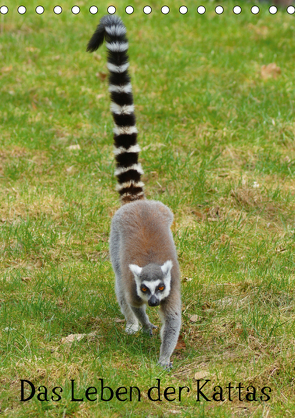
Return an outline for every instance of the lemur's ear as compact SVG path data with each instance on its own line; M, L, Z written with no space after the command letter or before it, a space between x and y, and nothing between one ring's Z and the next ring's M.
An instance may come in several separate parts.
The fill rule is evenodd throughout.
M171 260L169 260L165 262L161 267L161 269L165 277L169 274L171 270L173 265Z
M140 276L141 272L142 272L142 268L141 268L138 266L134 264L129 264L129 267L131 271L134 275L135 276Z

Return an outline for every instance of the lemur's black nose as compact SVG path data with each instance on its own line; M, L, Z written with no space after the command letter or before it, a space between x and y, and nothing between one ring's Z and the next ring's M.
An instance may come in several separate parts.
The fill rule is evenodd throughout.
M148 305L151 306L157 306L159 305L159 301L157 297L154 295L153 295L149 298L148 303Z

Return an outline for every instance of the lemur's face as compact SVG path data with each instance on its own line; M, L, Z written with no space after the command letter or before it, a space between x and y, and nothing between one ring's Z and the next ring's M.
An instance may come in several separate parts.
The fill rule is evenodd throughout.
M142 268L134 264L130 264L129 267L133 274L136 284L136 288L138 296L145 302L150 306L158 306L162 300L168 296L170 292L172 261L168 260L161 266L154 264L150 264Z

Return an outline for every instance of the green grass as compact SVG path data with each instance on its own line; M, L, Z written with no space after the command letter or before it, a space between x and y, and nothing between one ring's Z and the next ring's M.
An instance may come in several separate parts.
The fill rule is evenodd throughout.
M22 17L16 11L16 1L8 2L9 14L0 18L0 87L0 266L1 270L0 317L0 414L9 417L159 417L237 417L290 417L295 415L294 376L295 265L294 180L295 155L294 100L294 19L283 10L272 17L263 3L258 17L250 13L250 3L240 3L244 12L236 17L231 11L234 3L224 2L225 12L219 17L214 12L215 3L208 2L206 15L197 15L195 2L185 2L190 12L182 17L177 10L181 4L171 0L169 15L163 16L154 2L151 16L142 14L143 3L134 1L135 14L125 15L123 1L114 2L128 29L130 65L135 101L147 198L160 200L171 208L175 215L173 230L182 272L183 321L180 344L173 354L173 369L168 374L157 366L160 343L159 333L151 339L140 333L134 337L124 334L124 323L114 294L114 277L108 255L108 240L111 218L119 206L115 185L112 134L113 123L109 109L105 47L92 55L85 53L86 45L107 5L100 6L97 16L90 16L88 2L80 1L81 13L75 16L70 13L71 2L64 0L61 16L52 14L52 2L44 1L45 15L37 16L32 5ZM82 396L90 385L100 389L100 379L111 388L138 386L142 399L72 402L70 389L71 379L75 379L76 397ZM63 387L61 401L39 401L36 395L31 401L20 403L20 379L32 381L36 387L47 386L51 398L53 387ZM208 395L217 384L225 390L225 402L196 402L198 377L211 380L204 391ZM230 384L257 387L258 401L239 400L236 390L230 402L226 388ZM151 401L146 394L157 382L160 378L163 401ZM263 77L263 66L273 63L282 70L277 76ZM163 399L164 388L176 387L176 401ZM71 334L88 334L82 340L67 344L64 339ZM262 386L271 388L270 401L259 401ZM177 400L180 386L189 386L190 392L183 390L181 401ZM157 310L149 310L152 320L159 324ZM81 150L69 150L70 145L79 145Z

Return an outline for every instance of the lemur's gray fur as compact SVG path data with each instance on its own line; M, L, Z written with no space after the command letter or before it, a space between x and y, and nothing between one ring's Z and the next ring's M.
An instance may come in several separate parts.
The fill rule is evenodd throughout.
M152 330L157 327L150 322L146 312L146 305L160 307L160 314L163 324L161 331L161 343L159 362L164 368L171 368L170 358L177 343L181 324L180 274L176 250L170 228L174 216L168 207L158 201L146 200L140 178L143 173L141 166L138 162L138 154L140 149L137 143L137 130L135 126L135 121L133 99L128 68L126 29L121 20L116 16L104 16L101 20L94 35L89 42L87 50L92 52L100 46L105 38L109 53L108 58L108 67L110 72L109 87L112 101L111 108L115 124L114 133L115 152L117 168L115 173L118 178L118 189L123 205L115 214L112 221L110 239L110 254L116 280L115 288L118 301L126 320L126 332L132 334L138 332L140 323L145 331L152 335Z

